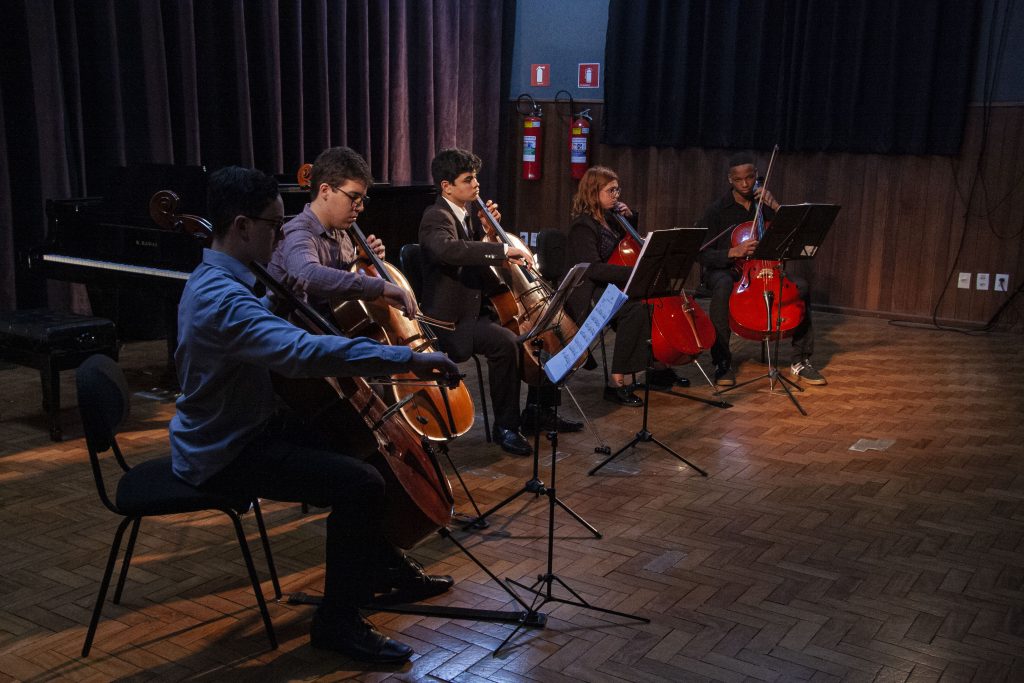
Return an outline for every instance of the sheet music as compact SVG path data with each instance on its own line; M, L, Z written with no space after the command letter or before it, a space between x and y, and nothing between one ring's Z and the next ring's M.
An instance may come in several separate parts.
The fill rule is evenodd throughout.
M614 315L629 298L614 285L609 284L601 297L579 329L578 333L573 338L563 349L542 365L548 378L553 384L559 383L593 342L602 329L606 326Z

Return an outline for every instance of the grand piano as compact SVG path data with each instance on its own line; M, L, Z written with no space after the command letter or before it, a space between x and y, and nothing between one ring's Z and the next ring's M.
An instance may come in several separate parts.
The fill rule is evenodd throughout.
M187 232L159 227L149 215L149 200L159 190L172 190L181 199L177 212L205 216L207 170L202 167L146 164L116 169L104 197L47 200L46 206L48 225L46 242L27 253L27 269L40 277L86 284L94 314L115 320L120 341L166 338L170 358L176 342L176 309L184 284L192 270L201 262L205 239ZM403 186L377 184L368 192L372 197L358 223L365 233L378 235L396 257L403 244L415 242L422 210L434 202L437 192L431 184L422 183ZM308 201L309 192L292 181L279 184L287 217L299 213Z

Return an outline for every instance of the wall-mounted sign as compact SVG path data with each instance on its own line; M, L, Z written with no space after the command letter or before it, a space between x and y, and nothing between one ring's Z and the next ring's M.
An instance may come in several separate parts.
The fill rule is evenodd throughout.
M599 63L579 63L578 84L578 88L596 88L600 87Z
M531 86L538 87L550 86L550 64L531 64Z

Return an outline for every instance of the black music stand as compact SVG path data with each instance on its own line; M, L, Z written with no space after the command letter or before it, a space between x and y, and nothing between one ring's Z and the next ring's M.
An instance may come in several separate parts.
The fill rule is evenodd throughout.
M683 285L693 265L695 256L699 250L703 230L698 228L677 228L669 230L654 231L648 235L625 290L630 299L639 300L676 295L683 290ZM643 442L652 442L703 476L707 476L706 472L683 457L655 437L648 428L649 412L650 383L645 381L642 426L631 441L590 470L587 475L594 474L625 451ZM648 378L652 370L653 358L652 342L648 339Z
M543 368L549 357L543 349L543 343L540 336L554 325L563 313L565 304L569 295L584 279L588 264L577 264L567 273L556 291L551 297L532 330L518 339L521 346L529 342L538 360L538 364ZM554 496L554 489L546 486L539 475L540 425L540 411L537 411L534 433L533 464L532 477L524 483L522 488L488 510L465 523L464 529L487 527L486 518L515 500L520 496L529 493L539 496L546 494L560 507L597 538L603 537L595 528L562 501ZM557 405L560 401L555 402L556 431L548 433L554 445L557 441ZM557 392L561 390L564 378L556 384L552 384ZM542 375L541 384L546 386Z
M607 614L615 615L649 624L649 619L632 614L596 606L590 603L553 571L554 541L554 521L556 504L566 510L587 527L593 529L561 502L556 495L557 448L558 444L557 420L559 400L553 406L556 429L547 433L551 444L550 486L544 488L543 492L547 495L549 508L546 573L542 574L529 586L516 580L506 578L505 583L533 593L535 597L529 607L523 622L517 626L495 650L495 656L510 642L524 625L530 625L530 619L541 607L550 602L571 605ZM564 298L559 303L553 298L533 331L523 337L523 341L529 341L538 353L538 359L556 391L560 391L566 378L573 373L573 366L590 344L567 345L563 350L571 359L564 372L556 370L550 373L548 365L551 358L545 358L539 353L543 345L538 336L545 331L554 317L551 313L560 314ZM571 595L573 599L554 596L553 589L555 582ZM580 268L578 283L589 264L578 264L570 274ZM581 325L580 337L587 338L584 330L591 322L590 318ZM591 329L592 336L596 336L597 329Z
M803 392L803 388L780 373L778 367L779 347L782 336L782 292L785 275L785 261L790 260L809 260L813 258L824 239L840 208L837 204L781 205L765 231L751 259L778 261L776 268L779 287L775 306L773 293L766 292L766 311L768 332L763 340L769 371L762 375L719 391L723 394L764 379L769 379L769 391L773 390L776 382L781 386L790 400L802 415L808 415L793 393L791 387ZM774 341L775 357L773 361L770 344ZM774 308L775 320L770 319Z

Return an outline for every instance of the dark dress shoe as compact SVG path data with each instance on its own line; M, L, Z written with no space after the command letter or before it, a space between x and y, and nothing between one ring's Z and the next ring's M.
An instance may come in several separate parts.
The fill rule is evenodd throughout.
M671 368L665 368L663 369L656 369L646 373L646 378L649 383L652 390L668 390L676 386L681 387L686 387L690 386L690 382L688 378L681 377Z
M731 364L727 362L717 363L713 376L714 382L716 386L734 386L736 383L735 371L731 368Z
M450 589L455 584L451 575L431 575L426 573L422 565L410 557L404 555L398 562L397 566L389 567L382 572L375 586L375 592L383 594L376 597L373 602L379 604L394 604L415 602L442 594Z
M506 429L494 426L492 435L494 442L498 444L502 449L514 455L527 456L532 454L532 447L522 434L518 430Z
M643 407L643 400L632 392L631 388L626 386L614 387L605 386L603 395L604 399L618 404L633 407Z
M338 608L330 609L322 607L314 615L311 628L311 645L315 648L339 652L359 661L378 663L400 663L408 661L414 650L408 645L384 636L363 619L355 608Z
M561 433L570 432L576 432L582 430L583 426L582 422L564 418L560 416L556 417L553 409L541 409L528 405L521 414L521 433L529 435L534 434L535 426L539 423L541 432L556 431Z

